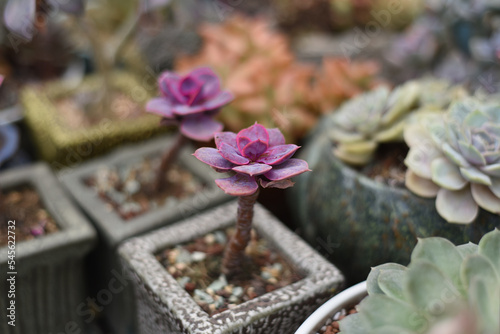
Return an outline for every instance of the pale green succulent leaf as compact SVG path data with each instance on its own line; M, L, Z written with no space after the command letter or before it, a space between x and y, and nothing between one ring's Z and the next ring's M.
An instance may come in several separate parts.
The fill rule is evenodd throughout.
M500 121L496 121L499 123L490 123L484 126L485 131L491 135L493 136L500 137ZM500 111L497 110L497 112L500 112Z
M346 143L341 143L338 145L339 149L347 153L361 154L365 155L365 154L369 155L373 154L377 147L377 143L373 141L365 140L367 141L362 141Z
M471 242L469 242L469 243L461 245L460 245L456 247L459 252L463 258L465 258L470 255L478 253L478 245L475 244Z
M404 139L406 143L409 147L413 147L419 145L423 142L430 142L430 135L428 131L423 128L420 124L406 124L404 130Z
M460 171L462 176L466 179L472 183L477 183L489 186L493 185L492 184L491 178L489 176L482 172L478 169L472 166L468 166L470 167L460 167Z
M404 301L406 297L403 292L405 292L403 282L406 275L406 270L394 270L388 269L390 270L381 270L378 279L378 283L380 288L387 296Z
M340 159L344 162L348 164L355 165L364 165L371 161L373 156L372 153L367 154L365 153L357 154L350 152L346 152L342 150L340 146L335 148L334 148L333 152L336 157Z
M449 307L461 297L461 293L447 275L434 264L425 260L419 260L410 262L408 276L407 287L411 302L420 310L424 310L432 316L438 316L442 314L443 310Z
M457 151L447 143L444 143L441 148L442 148L442 152L453 162L458 165L462 167L469 167L470 165L464 157Z
M484 256L480 254L474 254L467 257L464 261L461 267L461 277L464 287L468 288L471 283L475 278L479 278L485 281L488 285L493 286L499 284L500 277L498 275L493 263L489 259Z
M488 165L497 164L499 164L500 166L500 151L490 151L483 153L483 155ZM498 140L500 141L500 136ZM499 176L500 176L500 175L496 175Z
M366 326L363 322L361 317L359 313L357 313L348 316L339 321L339 324L341 332L345 334L365 334L370 332L370 328L366 327Z
M374 136L374 140L377 142L393 142L402 141L404 140L404 136L403 136L405 124L405 119L402 119L396 123L380 131Z
M369 295L378 294L384 294L384 292L379 286L378 280L379 276L382 271L399 271L406 272L406 267L399 264L393 263L386 263L372 268L367 278L367 291Z
M465 187L469 183L461 175L459 167L451 162L445 157L439 157L441 158L434 159L431 164L432 180L433 182L443 188L450 190L459 190Z
M420 89L419 85L415 82L408 82L408 83L395 89L388 98L388 106L389 110L384 114L381 120L381 125L388 125L393 123L400 118L409 112L416 103L418 98Z
M475 165L484 165L486 164L486 160L481 153L475 147L468 143L462 140L458 140L458 144L460 151L466 160L471 163Z
M500 198L500 177L498 178L492 178L492 185L490 186L490 190L492 191L495 196Z
M500 277L500 230L496 229L484 235L481 239L478 246L478 253L487 258L491 261L497 273L498 277Z
M481 171L482 171L487 174L494 177L500 178L500 163L495 164L486 166L480 167Z
M496 104L491 105L484 109L484 113L487 114L491 121L497 124L500 124L500 109L499 105L495 103Z
M479 321L483 328L483 333L500 333L500 284L492 284L486 279L477 276L470 282L469 291L469 301L474 310Z
M371 295L366 298L359 304L358 308L364 323L366 323L370 329L374 330L389 325L400 327L410 330L414 330L408 320L411 316L417 312L411 305L385 295L375 294L376 295Z
M409 169L407 169L405 179L405 186L411 191L417 195L423 197L428 198L432 198L436 197L440 187L430 180L425 178L420 177L413 172Z
M477 205L473 198L469 186L457 191L452 191L442 188L438 192L436 199L436 208L441 217L451 223L464 224L468 224L476 219L479 210Z
M462 256L453 243L446 239L437 237L430 237L432 238L419 239L411 255L411 261L427 261L433 264L442 271L445 275L451 279L457 290L461 290L460 271L460 266L463 260Z
M339 128L333 128L329 133L329 137L335 142L348 143L352 142L356 142L364 140L364 136L358 133L354 132L350 132L346 130Z
M471 112L465 117L464 124L469 127L480 127L489 122L490 118L484 113L479 110L475 110Z
M427 142L417 146L411 147L404 161L405 165L417 175L423 178L430 179L432 178L432 174L431 165L433 160L441 156L441 153L431 143Z
M471 184L471 189L472 195L474 199L479 206L485 210L495 214L500 214L500 198L495 195L488 186L477 184Z

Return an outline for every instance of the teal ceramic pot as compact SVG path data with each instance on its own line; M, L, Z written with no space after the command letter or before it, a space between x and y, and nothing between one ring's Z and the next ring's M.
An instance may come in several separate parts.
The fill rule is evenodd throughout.
M394 188L378 182L361 174L343 163L333 155L333 145L327 134L328 118L325 118L315 132L306 142L299 157L307 160L312 171L296 178L296 184L289 192L289 205L300 229L310 244L317 248L342 270L351 282L364 280L372 267L387 262L397 262L405 265L409 262L411 251L414 247L418 238L437 236L444 237L456 244L479 241L482 235L496 227L500 228L500 216L481 210L476 220L469 225L451 224L440 217L435 208L435 200L418 197L405 188Z

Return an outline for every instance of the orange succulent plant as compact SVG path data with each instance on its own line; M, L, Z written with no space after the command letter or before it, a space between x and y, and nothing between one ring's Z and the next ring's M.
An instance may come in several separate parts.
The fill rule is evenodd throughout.
M203 24L199 32L204 42L201 51L193 56L185 56L177 59L175 69L179 72L185 72L200 66L210 66L220 75L225 87L235 95L235 100L220 113L219 119L225 123L227 129L234 131L250 126L256 121L267 127L279 127L290 142L297 142L314 126L319 116L337 106L345 100L371 87L378 72L377 66L371 62L351 62L341 59L328 59L324 61L323 68L319 68L313 64L304 64L297 61L290 49L290 43L286 36L272 29L268 21L262 18L249 18L237 15L230 18L221 24Z

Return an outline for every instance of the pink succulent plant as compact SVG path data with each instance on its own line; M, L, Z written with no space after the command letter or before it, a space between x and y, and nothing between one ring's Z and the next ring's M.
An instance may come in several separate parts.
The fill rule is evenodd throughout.
M268 129L257 123L248 128L242 130L237 134L230 132L220 132L215 134L215 141L217 148L200 148L194 154L196 158L212 167L219 172L236 172L233 176L215 181L218 186L227 193L234 196L249 196L258 190L258 182L265 188L269 187L286 188L294 185L290 178L310 170L306 161L292 157L299 147L293 144L285 144L285 138L278 128Z
M219 77L209 68L204 67L196 69L184 76L180 76L172 72L164 72L160 77L158 81L162 97L151 99L145 108L149 112L157 114L163 117L162 124L166 125L175 124L180 126L180 132L185 136L191 139L201 141L208 141L213 138L214 134L222 130L224 126L219 122L212 119L219 111L221 107L232 101L234 97L229 91L221 90Z

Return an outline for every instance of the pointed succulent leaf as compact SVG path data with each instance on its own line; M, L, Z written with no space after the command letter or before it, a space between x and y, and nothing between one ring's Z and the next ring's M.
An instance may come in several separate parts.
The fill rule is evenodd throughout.
M446 189L451 190L459 190L464 188L469 182L461 176L460 170L458 166L452 163L446 158L440 157L441 158L434 159L431 164L432 177L432 181L439 186Z
M430 180L425 178L420 177L414 173L409 169L406 171L405 182L405 186L409 189L414 193L419 196L427 198L432 198L436 197L440 187Z
M286 143L283 135L279 129L277 128L270 128L272 129L267 129L269 136L269 147L281 145L283 145Z
M479 206L485 210L495 214L500 214L500 198L493 193L490 188L484 185L472 183L471 188L472 195L475 201Z
M362 320L367 324L369 328L375 329L383 327L390 324L396 326L411 330L411 325L407 320L415 314L417 310L407 303L401 301L384 295L376 294L366 298L360 303L358 307Z
M241 166L237 166L231 169L234 171L240 173L246 174L250 176L254 176L263 174L271 170L273 168L270 166L265 164L257 163L252 163L250 164Z
M436 208L441 217L442 217L447 221L451 223L468 224L472 222L476 219L478 212L478 206L472 196L471 191L467 186L461 190L456 191L452 191L442 188L438 192L436 199Z
M403 134L404 132L404 128L406 124L406 119L403 119L398 122L394 124L387 128L382 128L374 137L375 141L380 143L389 142L402 141L404 138Z
M237 149L236 138L236 134L232 132L227 131L225 132L220 132L216 133L214 137L216 146L219 150L221 142L223 142L233 147L233 148Z
M258 139L247 144L241 151L242 154L247 158L252 161L256 161L267 149L268 147L268 143L267 141L265 142L259 139Z
M465 287L469 288L471 283L476 279L480 278L480 279L484 280L487 285L492 286L499 285L500 279L494 266L492 262L487 258L479 254L474 254L469 256L465 259L461 268L461 278Z
M484 166L480 167L480 170L484 172L486 174L494 177L498 179L499 177L500 179L500 163L496 163L498 164L487 165L489 166Z
M386 295L395 299L406 301L405 290L405 286L404 286L406 275L407 273L403 270L381 270L378 279L378 284L380 288L384 293Z
M469 144L462 140L458 140L458 144L460 151L465 159L470 163L476 165L481 165L481 166L486 164L486 160L479 150L470 144Z
M201 141L209 141L213 138L215 133L220 132L223 128L222 123L216 121L210 117L205 115L197 115L193 117L187 117L182 119L180 129L181 133L187 137L194 140Z
M389 110L382 116L381 123L384 125L388 125L394 123L398 119L407 113L412 107L416 103L419 96L420 88L416 82L412 81L395 89L388 98L388 104Z
M204 110L213 110L218 109L229 103L233 100L234 100L234 96L231 92L227 91L222 91L217 94L217 95L213 97L207 98L208 100L202 104Z
M237 165L243 165L247 164L251 161L245 157L244 157L232 146L223 142L221 143L220 144L219 151L223 158Z
M497 273L498 277L500 277L500 230L496 229L484 235L481 239L478 246L479 247L478 252L481 255L489 259L492 263Z
M478 245L475 244L471 242L469 242L469 243L461 245L460 245L456 247L460 254L461 254L462 258L465 258L470 255L475 254L478 252Z
M469 127L480 127L489 122L490 120L488 116L484 113L478 110L474 110L467 115L464 120L464 125L468 126Z
M167 99L163 98L154 98L149 101L148 102L146 106L146 111L152 113L153 113L166 118L173 118L174 114L172 110L172 104Z
M483 328L485 333L498 333L500 326L500 284L490 284L487 279L480 277L476 277L470 282L469 291L469 301L474 310L476 310L475 314Z
M200 148L195 151L194 156L202 162L207 164L216 169L222 171L228 171L235 166L234 164L223 158L217 149L211 148L207 148L203 147L205 148Z
M292 144L286 144L282 145L274 146L270 148L263 154L257 159L257 162L273 165L277 165L281 164L290 158L300 147L296 145Z
M329 136L332 141L340 143L346 143L357 142L361 141L365 139L365 136L359 133L347 131L340 128L336 128L329 131Z
M241 174L237 174L231 177L223 179L216 179L215 181L218 187L222 189L226 193L233 196L248 196L254 194L258 189L258 185L255 179L247 175Z
M491 178L487 175L483 173L478 169L472 166L468 166L470 167L460 167L460 171L462 176L469 181L473 183L477 183L482 184L489 186L493 185L492 184Z
M412 261L409 267L407 286L409 297L413 304L420 310L424 310L432 316L438 316L446 307L451 305L461 298L460 292L449 278L445 274L442 270L434 264L425 260L419 260L417 261Z
M460 266L463 260L462 256L453 243L443 238L434 237L432 238L419 239L411 255L411 261L426 261L433 264L441 270L445 275L451 279L457 290L461 290L460 271Z
M279 165L275 165L272 170L264 174L265 177L272 181L277 181L287 179L296 176L305 172L310 171L310 170L306 161L300 159L296 159L292 158Z
M442 152L452 161L456 164L462 167L469 167L470 165L464 157L457 151L447 143L442 144Z
M368 276L367 281L367 291L369 295L378 294L384 294L384 291L380 288L379 283L379 277L381 272L386 271L400 271L405 272L407 268L399 264L393 263L387 263L372 268Z
M359 166L365 165L371 161L373 156L373 152L366 153L366 152L359 153L355 153L346 151L343 150L343 145L338 145L337 147L333 149L333 154L344 162L352 165Z
M411 148L406 157L404 161L405 165L414 173L419 176L423 178L430 179L432 178L432 168L431 168L433 160L441 156L440 151L435 148L432 144L427 143L422 143L422 146L415 146Z
M268 144L269 142L269 133L268 133L266 128L263 126L257 123L255 123L255 124L247 128L242 130L238 133L238 137L245 137L252 141L260 140ZM249 143L247 143L241 147L238 143L238 147L242 150L244 146Z

